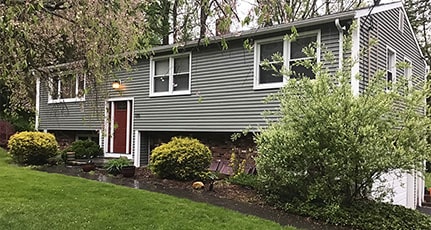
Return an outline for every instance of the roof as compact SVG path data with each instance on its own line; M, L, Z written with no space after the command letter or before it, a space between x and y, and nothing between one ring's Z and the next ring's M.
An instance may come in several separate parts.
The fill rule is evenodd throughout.
M290 23L282 24L272 26L264 27L242 31L234 32L221 36L217 36L210 38L210 43L215 43L220 42L223 38L227 41L236 40L246 38L253 36L257 36L280 32L286 31L293 27L300 28L334 22L337 18L339 21L357 18L400 7L402 7L402 2L394 2L371 7L366 7L358 9L326 15L320 16L315 17L307 19L295 21ZM203 43L201 40L193 40L185 42L167 45L157 46L152 48L152 52L162 52L171 51L174 47L181 48L189 48L197 46Z

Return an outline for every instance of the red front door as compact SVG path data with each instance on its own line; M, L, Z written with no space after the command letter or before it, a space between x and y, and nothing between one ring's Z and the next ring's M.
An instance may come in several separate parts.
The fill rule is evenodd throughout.
M111 113L111 123L110 121L111 138L109 138L109 146L110 152L126 154L130 153L130 135L131 131L130 127L131 119L130 113L131 105L131 101L116 101L110 103Z
M115 109L114 110L114 142L113 151L116 153L126 153L127 137L127 101L121 101L119 102L115 102L114 105Z

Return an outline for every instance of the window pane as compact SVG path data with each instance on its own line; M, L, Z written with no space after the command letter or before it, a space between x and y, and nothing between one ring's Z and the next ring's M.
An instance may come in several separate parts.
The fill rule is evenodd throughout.
M59 90L58 92L59 77L57 76L56 76L52 78L51 79L51 98L55 100L56 99L58 99Z
M291 51L291 55L290 58L292 59L303 58L308 56L302 52L303 48L306 47L313 42L316 42L317 38L314 36L310 37L297 38L294 42L293 40L291 43L291 48L290 46Z
M167 75L169 72L169 60L160 60L155 62L155 75Z
M188 57L183 57L174 59L174 73L188 73L189 71L189 57L187 56Z
M295 62L290 62L290 66L292 73L293 74L289 77L292 78L298 79L300 78L307 77L311 79L315 79L315 75L312 71L312 68L307 68L302 65L297 65L299 64L294 65L293 63Z
M61 91L61 97L62 99L71 98L75 98L76 96L76 77L73 75L69 75L61 77L61 83L60 81L61 87L60 86Z
M76 76L80 79L78 79L78 97L82 97L84 96L85 84L85 76L82 74L80 74Z
M183 75L178 75L174 76L174 80L173 89L174 91L189 90L189 74L181 74Z
M269 70L264 69L261 65L259 68L259 83L261 84L270 83L274 83L283 82L283 76L271 69ZM282 65L281 63L279 64L273 64L279 68L277 69L281 69Z
M278 42L265 44L261 44L260 47L260 60L262 61L265 59L272 60L272 56L276 53L279 53L281 56L283 53L283 41Z
M167 76L163 76L165 77L154 77L154 92L168 92L169 90L169 77Z

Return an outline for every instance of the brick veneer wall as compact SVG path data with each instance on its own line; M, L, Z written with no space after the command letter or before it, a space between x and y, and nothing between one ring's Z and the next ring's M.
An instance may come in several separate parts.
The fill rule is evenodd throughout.
M147 134L150 136L150 148L151 150L163 143L167 143L171 138L176 136L191 137L195 138L199 140L204 144L209 147L212 153L214 160L230 161L231 156L234 152L240 162L245 158L248 164L255 164L253 159L257 154L256 146L253 140L252 134L249 134L238 139L234 141L231 140L232 133L206 133L202 132L198 133L169 132L152 132Z

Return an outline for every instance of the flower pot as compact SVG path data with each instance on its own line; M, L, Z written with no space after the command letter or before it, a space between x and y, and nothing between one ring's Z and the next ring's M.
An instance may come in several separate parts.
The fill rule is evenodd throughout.
M81 165L81 169L85 172L89 172L95 169L96 167L94 163L89 163Z
M134 166L124 166L123 168L122 166L121 173L124 177L134 177L135 173L135 171L136 167Z

